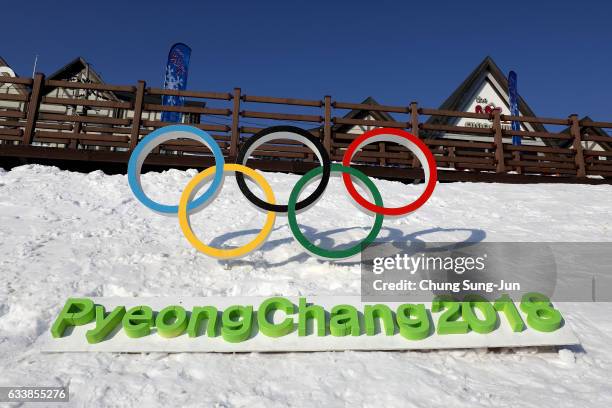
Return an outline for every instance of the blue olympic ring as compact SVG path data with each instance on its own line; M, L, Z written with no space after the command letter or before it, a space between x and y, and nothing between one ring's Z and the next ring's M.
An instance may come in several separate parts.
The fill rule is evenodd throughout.
M135 197L144 205L148 208L156 212L164 214L178 214L178 205L167 205L159 203L149 198L143 191L140 180L142 165L148 154L157 146L170 140L181 138L185 138L195 140L201 142L211 150L215 160L216 170L211 185L196 199L188 204L188 210L194 210L202 206L209 200L213 199L222 184L224 177L224 172L223 170L225 162L222 152L217 143L208 133L198 128L186 125L171 125L156 130L152 132L140 141L130 156L128 167L128 179L129 185ZM180 136L173 135L177 132L181 132Z

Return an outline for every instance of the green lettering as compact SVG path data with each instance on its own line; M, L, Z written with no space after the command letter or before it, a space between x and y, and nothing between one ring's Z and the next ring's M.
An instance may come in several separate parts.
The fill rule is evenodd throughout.
M53 337L56 338L62 337L65 330L70 326L78 326L86 324L94 320L95 316L94 304L92 300L85 298L69 298L66 302L62 310L52 326L51 331Z
M349 335L356 336L360 336L360 327L357 309L350 305L338 305L333 307L331 312L330 329L331 335L340 337Z
M298 336L302 337L307 335L307 321L310 319L316 319L317 336L326 336L326 330L325 311L322 306L314 305L310 305L308 306L305 298L299 298L298 319Z
M139 338L150 334L150 329L154 324L153 314L152 309L148 306L137 306L130 309L124 316L122 320L123 327L126 333L126 335L132 338Z
M117 306L112 312L105 316L105 308L101 305L96 305L95 310L95 315L96 327L86 332L86 338L89 344L94 344L103 341L110 333L121 321L126 311L124 306Z
M176 337L184 333L188 325L187 314L184 308L180 306L168 306L163 309L157 314L156 321L157 333L163 337L169 338Z
M251 333L252 327L253 306L242 306L234 305L224 310L222 316L222 327L221 332L224 340L232 343L236 343L244 341L248 339Z
M265 335L271 337L280 337L288 334L292 332L294 328L294 322L292 318L288 317L281 322L282 323L275 324L272 319L274 312L278 310L282 311L286 314L289 315L294 313L295 305L285 298L281 297L274 297L266 300L261 304L257 313L258 325L261 332Z
M209 337L216 337L217 334L216 329L217 316L218 312L216 308L211 306L206 306L202 307L194 307L192 311L187 330L188 337L195 337L199 336L201 321L206 318L207 321L206 332Z
M396 317L400 331L400 335L409 340L422 340L430 335L430 321L425 306L422 304L402 304L397 308Z
M376 327L375 320L376 318L381 319L382 323L381 328L384 324L384 332L386 336L393 336L395 332L395 325L391 309L387 305L381 304L374 305L365 305L364 310L364 318L366 335L371 336L376 335Z

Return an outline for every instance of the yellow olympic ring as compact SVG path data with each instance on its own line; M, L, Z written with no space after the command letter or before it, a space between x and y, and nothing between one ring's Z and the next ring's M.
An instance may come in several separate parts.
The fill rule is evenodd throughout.
M237 248L227 249L221 249L209 246L203 243L194 233L190 225L187 207L193 196L197 191L197 187L215 174L216 166L212 166L196 175L189 183L184 190L181 196L178 209L179 224L185 236L192 246L201 252L217 259L228 259L241 257L253 251L263 244L272 230L276 219L276 213L268 210L265 223L259 234L251 241L245 245ZM258 184L263 191L268 202L272 204L276 203L274 194L272 188L262 175L251 168L238 164L224 164L223 169L224 172L241 172Z

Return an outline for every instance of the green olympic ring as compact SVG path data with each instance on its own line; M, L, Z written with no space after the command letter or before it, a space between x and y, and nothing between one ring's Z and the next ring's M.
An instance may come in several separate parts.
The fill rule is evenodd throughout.
M288 202L288 219L290 228L297 241L308 251L314 255L321 258L332 259L341 259L348 258L361 252L364 247L372 243L376 238L381 229L383 221L384 215L376 212L374 223L372 229L365 239L358 243L348 248L340 250L334 250L321 248L309 241L301 231L297 222L296 211L296 205L300 194L308 184L323 172L323 167L319 166L311 170L301 177L294 187L290 195ZM345 173L355 177L359 181L370 191L373 197L375 204L379 206L383 205L382 197L379 191L373 182L362 172L354 168L332 163L331 168L331 173Z

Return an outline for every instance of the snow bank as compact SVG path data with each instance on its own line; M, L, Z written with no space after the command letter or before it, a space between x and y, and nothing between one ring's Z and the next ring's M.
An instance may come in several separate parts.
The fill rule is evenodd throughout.
M211 406L285 406L289 404L331 406L479 406L527 404L544 407L581 406L612 407L612 335L611 304L573 304L565 316L581 338L583 349L420 352L365 352L221 355L209 354L40 354L30 346L45 332L68 296L237 296L359 294L359 265L353 261L334 263L320 261L306 254L292 237L286 219L280 216L267 243L258 251L241 260L223 264L196 252L184 239L176 219L151 213L133 199L125 176L66 172L52 167L26 165L0 174L0 385L69 385L74 405ZM380 238L432 241L482 240L497 241L612 241L610 209L612 190L609 186L559 185L508 185L469 183L440 184L431 200L421 210L405 218L386 219ZM201 238L216 245L243 243L259 230L265 216L251 207L239 191L233 177L227 177L223 191L212 205L191 219ZM332 179L323 199L313 208L297 217L310 236L318 238L323 245L342 245L366 236L372 219L352 206L339 179ZM194 171L166 171L143 176L144 191L167 202L176 201ZM418 193L421 187L377 180L386 205L395 206ZM285 202L298 176L267 173L279 201Z

